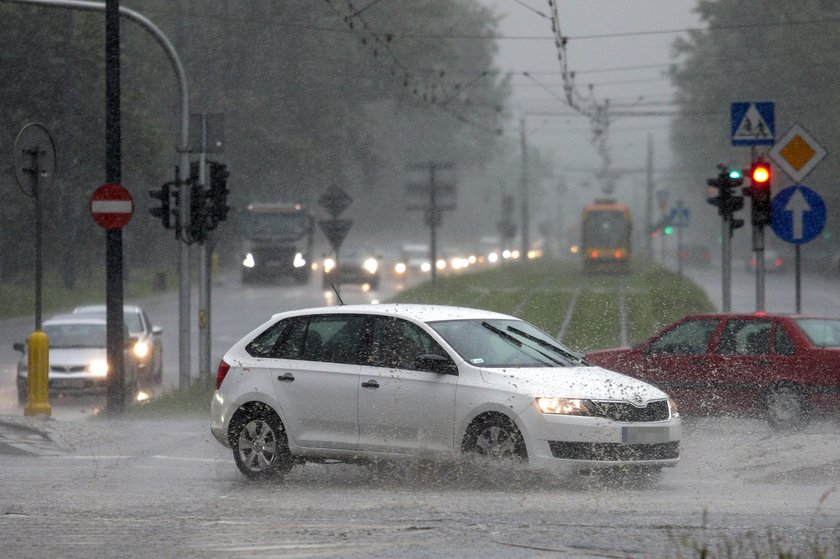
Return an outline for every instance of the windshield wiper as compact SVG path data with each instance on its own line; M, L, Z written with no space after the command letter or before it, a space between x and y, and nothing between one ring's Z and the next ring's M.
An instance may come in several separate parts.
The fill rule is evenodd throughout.
M525 344L520 340L508 333L484 321L482 324L483 327L488 329L495 333L507 341L514 344L516 347L520 348L524 346L536 352L553 363L560 365L566 365L566 363L556 359L540 350L528 344Z
M530 334L527 333L512 326L508 326L507 330L525 338L538 344L542 347L550 350L571 360L580 364L588 365L588 362L581 356L564 350L557 346Z

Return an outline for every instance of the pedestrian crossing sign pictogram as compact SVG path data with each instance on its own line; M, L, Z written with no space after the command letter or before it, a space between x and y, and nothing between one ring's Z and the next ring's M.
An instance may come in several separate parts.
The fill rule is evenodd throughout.
M731 141L733 146L773 145L775 141L775 111L773 102L737 102L730 105L731 120Z

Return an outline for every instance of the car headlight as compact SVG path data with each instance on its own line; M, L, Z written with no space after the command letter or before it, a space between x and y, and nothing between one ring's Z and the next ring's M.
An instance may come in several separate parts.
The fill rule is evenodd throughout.
M378 261L374 258L370 257L364 261L363 266L366 271L371 274L376 274L378 267Z
M407 271L407 267L405 263L401 262L400 262L396 264L394 269L397 274L403 274Z
M90 361L87 366L87 370L94 375L99 377L103 377L107 376L108 370L108 364L106 360L100 359Z
M243 266L244 266L248 268L253 268L255 265L255 261L253 256L252 253L248 253L243 261Z
M669 397L668 400L669 412L670 410L671 417L675 417L673 418L679 417L679 414L677 406L676 401Z
M335 268L336 264L335 260L331 258L326 258L323 264L325 273L329 273L330 272Z
M306 261L302 254L303 253L297 252L299 253L296 253L293 261L293 265L295 268L299 268L304 266L306 265Z
M574 415L591 415L590 410L590 403L588 400L567 398L543 397L539 397L535 399L538 407L542 413L547 414Z
M133 352L136 357L141 358L146 357L149 353L150 349L148 343L142 341L138 341L133 348Z

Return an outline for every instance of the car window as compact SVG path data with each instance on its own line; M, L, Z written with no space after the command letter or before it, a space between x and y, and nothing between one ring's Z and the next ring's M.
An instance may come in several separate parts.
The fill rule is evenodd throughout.
M775 341L774 345L775 353L781 355L795 355L795 346L781 324L777 324L776 329Z
M102 348L106 347L106 324L58 324L56 325L44 325L43 331L49 337L49 345L51 349L74 348Z
M436 341L419 327L407 321L391 317L375 317L373 324L373 329L368 362L372 366L418 370L422 370L416 362L416 357L420 355L429 354L448 356Z
M753 320L733 319L728 321L721 336L717 349L717 354L740 355L765 355L770 353L770 340L771 322L767 320Z
M257 357L273 357L274 348L277 346L283 335L292 324L300 321L293 318L280 321L270 326L260 334L245 347L246 352L252 356Z
M719 321L715 319L697 319L687 321L666 332L650 344L649 349L650 353L685 354L702 354L706 352L710 338Z
M337 363L347 363L358 364L362 362L366 331L365 326L366 317L362 315L315 315L310 318L308 328L310 339L310 347L308 351L320 361L327 361ZM312 332L316 332L320 346L315 352ZM300 345L303 347L305 340L302 336Z
M818 347L840 347L840 320L820 319L809 319L795 319L795 322L805 334L812 344Z
M130 332L136 333L141 332L145 330L139 314L133 311L124 312L124 321Z

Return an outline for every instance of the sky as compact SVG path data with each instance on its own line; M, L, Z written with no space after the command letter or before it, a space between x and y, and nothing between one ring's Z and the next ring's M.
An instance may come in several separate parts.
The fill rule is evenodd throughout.
M562 34L568 37L567 58L569 70L576 72L577 89L585 94L591 82L597 100L609 99L610 106L636 103L639 110L672 111L673 88L664 74L673 61L672 45L676 38L686 33L663 33L639 34L643 32L695 28L701 25L694 10L698 0L559 0L558 12ZM547 0L477 0L501 16L500 33L507 38L498 41L497 65L502 72L511 72L513 79L512 105L517 113L517 122L524 114L528 143L537 146L559 163L563 175L572 186L588 185L599 193L600 189L591 177L591 172L600 166L600 159L590 142L591 134L588 119L580 116L564 117L547 117L534 114L547 112L570 113L570 109L560 100L563 91L559 64L551 30L550 9ZM669 117L618 117L610 121L612 161L615 168L638 169L646 164L647 140L650 134L654 147L654 166L659 170L673 165L669 142ZM635 198L645 176L637 172L624 175L618 182L616 194Z

